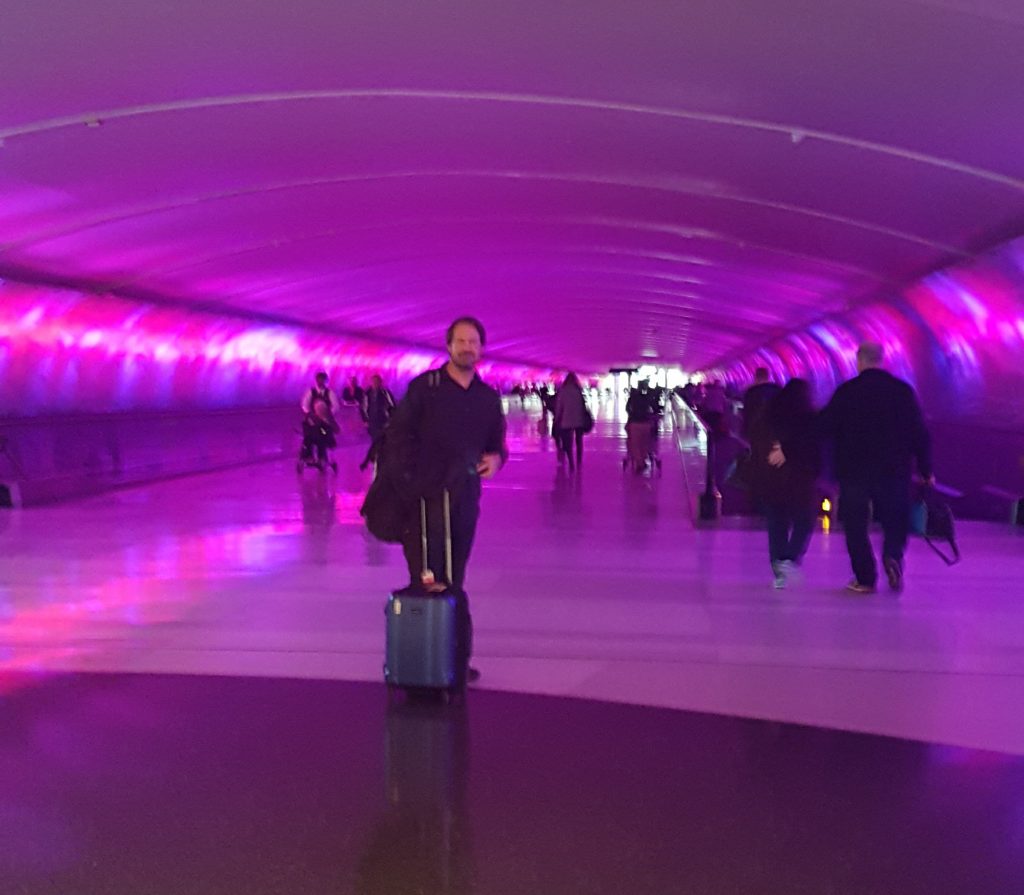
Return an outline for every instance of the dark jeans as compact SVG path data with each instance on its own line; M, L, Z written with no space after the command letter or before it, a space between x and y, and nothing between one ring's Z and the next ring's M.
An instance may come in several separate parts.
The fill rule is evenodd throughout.
M883 560L892 559L902 563L909 533L910 499L910 481L904 477L868 483L847 481L840 482L839 517L844 527L846 542L854 574L861 585L875 586L878 575L877 565L868 532L872 517L881 524L883 531Z
M451 506L452 577L448 583L456 597L456 605L460 662L467 665L472 652L472 622L467 594L464 589L465 573L479 515L479 503L476 495L467 495L460 500L453 497ZM446 570L443 498L427 498L427 565L438 581L447 581ZM412 585L420 585L423 566L419 504L417 504L415 522L403 541L403 552L406 559Z
M573 429L563 429L559 430L560 450L568 457L570 468L582 460L584 430L580 428ZM575 461L574 463L573 444L575 438Z
M774 563L786 560L799 564L806 552L812 535L816 517L815 510L803 507L799 508L781 504L766 504L764 508L767 521L770 561Z

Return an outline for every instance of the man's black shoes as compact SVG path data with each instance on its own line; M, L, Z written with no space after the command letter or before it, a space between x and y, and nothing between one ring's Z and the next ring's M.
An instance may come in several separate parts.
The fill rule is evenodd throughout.
M903 572L902 563L898 560L894 558L886 558L883 563L890 590L896 593L902 592L903 586Z

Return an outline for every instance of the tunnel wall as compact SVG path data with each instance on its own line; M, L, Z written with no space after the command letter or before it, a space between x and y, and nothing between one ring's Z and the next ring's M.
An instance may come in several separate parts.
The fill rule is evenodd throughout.
M145 411L102 414L68 414L30 418L8 418L0 427L7 444L0 458L0 481L15 489L15 503L28 506L87 495L129 485L296 455L301 441L298 413L291 407L193 411ZM365 440L365 431L355 407L342 407L340 417L339 445Z
M147 303L5 281L0 283L0 478L26 506L130 484L291 454L298 446L298 404L316 369L328 369L336 389L353 373L362 380L379 371L399 395L408 379L443 360L443 353L193 310L182 306ZM547 377L551 371L503 363L485 363L480 371L494 384ZM341 422L343 440L366 440L356 408L345 408Z
M188 309L177 305L147 304L110 296L94 295L0 281L0 415L21 417L70 412L113 412L203 410L294 405L318 368L328 370L337 389L351 373L364 378L379 371L391 385L401 389L410 378L443 360L442 344L445 321L439 321L437 351ZM496 384L550 376L550 371L499 362L484 362L480 367L483 377Z
M965 493L958 506L963 516L997 519L1010 516L1009 495L1024 496L1024 241L1021 237L974 260L930 275L898 294L843 314L818 321L805 329L787 335L742 358L707 373L742 389L751 382L756 367L767 366L779 382L798 375L812 381L819 403L825 403L837 385L855 375L855 351L863 340L877 340L887 347L887 368L916 387L933 436L937 473L940 480Z

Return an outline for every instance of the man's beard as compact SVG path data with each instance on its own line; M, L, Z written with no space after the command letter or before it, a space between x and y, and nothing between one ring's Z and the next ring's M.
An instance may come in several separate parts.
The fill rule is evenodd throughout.
M451 354L451 359L454 365L461 370L469 371L475 368L477 361L476 356L470 353Z

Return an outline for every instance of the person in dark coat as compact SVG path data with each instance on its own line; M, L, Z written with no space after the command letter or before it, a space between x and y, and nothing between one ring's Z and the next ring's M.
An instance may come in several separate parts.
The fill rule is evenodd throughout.
M760 367L756 370L754 383L743 395L741 434L744 439L750 442L770 402L781 390L779 385L771 380L770 371L765 367Z
M868 531L872 515L881 525L884 533L883 566L891 591L900 592L903 586L903 559L909 532L911 478L914 467L927 484L934 483L930 439L916 395L910 385L882 369L884 350L879 343L865 342L857 351L858 376L839 386L822 414L822 430L834 445L836 474L839 484L839 512L855 577L846 586L853 593L875 592L878 570Z
M553 428L558 434L560 444L559 461L566 457L571 471L582 464L583 438L592 419L583 392L582 387L575 373L569 372L556 394Z
M396 405L393 395L383 384L383 378L378 374L371 376L371 385L365 392L363 396L362 415L366 422L371 442L366 455L360 465L360 470L364 470L371 462L375 462L379 447L381 437Z
M809 545L817 514L817 484L822 468L822 453L816 413L812 404L810 385L805 379L793 378L767 403L754 429L751 451L756 463L755 493L760 499L768 524L769 557L776 589L785 588L788 578L798 570Z
M355 405L360 408L360 414L362 415L363 400L365 392L358 382L356 376L351 376L349 384L344 387L342 391L342 401L347 404L351 405Z
M646 380L631 390L626 405L627 422L626 423L628 459L635 473L641 474L647 467L652 453L653 435L656 417L651 395Z

